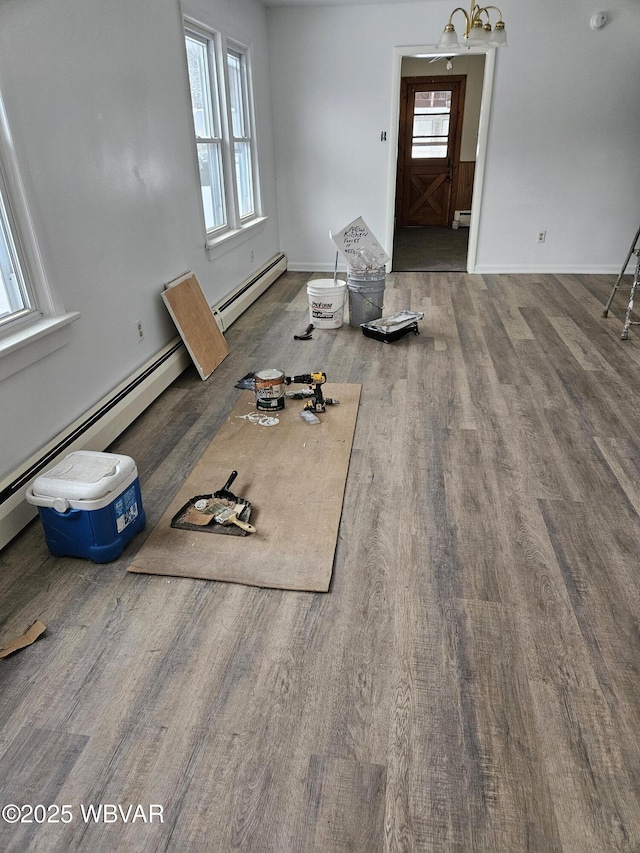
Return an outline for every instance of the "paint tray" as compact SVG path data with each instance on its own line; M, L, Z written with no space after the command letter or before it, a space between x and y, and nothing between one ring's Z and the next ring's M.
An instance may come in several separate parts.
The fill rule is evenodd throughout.
M242 507L237 516L243 522L249 523L252 509L251 503L243 499L238 500L233 502L219 498L212 494L206 495L197 495L191 498L173 517L171 521L171 527L180 529L237 536L245 536L249 533L236 525L223 525L216 522L212 511L200 511L195 505L200 501L206 501L215 500L216 504L224 503L230 506Z
M368 323L361 324L362 331L365 336L382 342L389 343L396 341L409 333L419 334L417 321L423 318L423 312L402 311L392 315L378 319Z

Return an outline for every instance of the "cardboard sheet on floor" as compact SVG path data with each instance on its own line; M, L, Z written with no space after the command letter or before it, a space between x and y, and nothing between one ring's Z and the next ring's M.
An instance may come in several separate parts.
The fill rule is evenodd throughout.
M130 572L198 578L301 591L327 591L330 584L347 475L360 397L360 384L328 384L322 388L325 394L341 401L320 416L321 424L309 425L299 416L304 402L288 399L284 410L277 412L256 412L254 392L245 391L129 567ZM239 471L232 492L252 502L251 522L258 532L245 536L215 535L211 533L171 528L171 519L192 496L210 493L222 487L232 470Z
M229 352L225 338L219 328L212 310L195 275L187 273L168 284L162 296L164 302L202 379L207 379Z
M46 626L37 619L27 630L24 634L10 641L8 645L0 648L0 659L5 658L17 651L30 645L46 630Z

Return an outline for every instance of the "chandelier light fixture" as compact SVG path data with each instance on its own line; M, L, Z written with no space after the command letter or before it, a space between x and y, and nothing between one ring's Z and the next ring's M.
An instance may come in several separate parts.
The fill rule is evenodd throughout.
M481 7L472 2L470 13L460 7L454 9L437 46L438 49L449 50L453 48L481 46L498 47L507 45L505 24L502 19L502 14L498 8L494 6ZM462 45L460 45L452 19L457 12L461 12L465 19L465 28ZM491 24L490 11L497 13L498 19L492 28Z

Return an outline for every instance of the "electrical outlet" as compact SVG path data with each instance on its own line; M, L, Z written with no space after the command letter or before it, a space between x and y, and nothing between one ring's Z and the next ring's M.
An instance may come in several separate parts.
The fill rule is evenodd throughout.
M544 243L546 238L546 231L539 231L537 237L537 242L540 243Z
M136 330L137 336L139 341L142 341L144 338L144 332L143 325L141 320L137 320L139 321L136 321Z

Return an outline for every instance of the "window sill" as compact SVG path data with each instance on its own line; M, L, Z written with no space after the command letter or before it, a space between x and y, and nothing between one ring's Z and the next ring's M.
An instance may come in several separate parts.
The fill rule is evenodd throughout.
M251 237L262 231L267 221L268 216L262 216L254 219L239 228L226 232L218 237L209 238L206 243L206 247L209 253L210 259L216 258L239 245Z
M81 316L77 311L44 318L0 340L0 381L5 379L45 357L68 343L70 336L69 325Z

